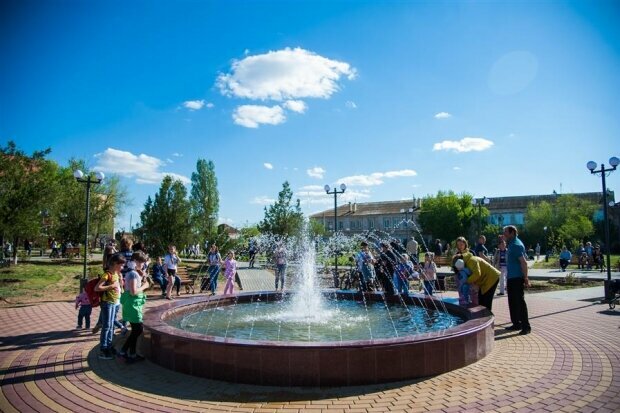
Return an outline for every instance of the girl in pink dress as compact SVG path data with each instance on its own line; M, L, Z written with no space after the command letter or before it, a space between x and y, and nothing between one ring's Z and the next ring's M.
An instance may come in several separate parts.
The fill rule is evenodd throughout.
M228 254L224 264L225 266L225 273L226 283L224 291L225 295L230 293L231 295L233 292L234 284L234 280L235 274L237 270L237 263L235 257L234 251L230 251Z

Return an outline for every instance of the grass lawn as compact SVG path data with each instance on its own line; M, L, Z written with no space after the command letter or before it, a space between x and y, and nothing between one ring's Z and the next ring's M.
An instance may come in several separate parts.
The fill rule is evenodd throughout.
M84 267L78 264L66 264L44 263L38 264L27 263L0 269L0 298L4 303L16 304L45 301L64 300L74 299L79 289L79 281Z

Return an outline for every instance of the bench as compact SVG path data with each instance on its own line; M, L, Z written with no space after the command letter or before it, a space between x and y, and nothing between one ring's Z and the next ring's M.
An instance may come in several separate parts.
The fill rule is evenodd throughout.
M80 247L69 247L65 249L64 256L66 258L70 258L79 257L80 255Z
M440 255L442 256L435 256L434 259L435 264L439 267L444 266L452 267L452 256Z
M179 277L181 285L184 287L187 294L191 293L193 294L195 293L194 289L195 283L197 276L193 274L189 274L187 267L183 267L179 266L177 269L176 275ZM154 266L150 266L149 275L153 282L153 272ZM156 285L158 283L153 283Z

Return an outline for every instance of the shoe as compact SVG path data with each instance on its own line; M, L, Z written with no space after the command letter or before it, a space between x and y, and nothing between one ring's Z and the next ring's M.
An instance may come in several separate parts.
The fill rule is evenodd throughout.
M100 331L101 327L101 325L97 324L92 330L92 334L96 334Z
M74 328L77 330L81 330L82 328L82 326L80 325L78 325Z
M145 359L144 357L136 354L134 357L131 357L134 362L144 361Z
M120 335L124 337L128 332L128 331L127 327L123 327L122 326Z
M519 333L519 335L526 335L531 333L531 328L526 328L522 329Z
M506 294L503 293L498 293L498 296L502 296Z
M114 359L114 356L110 353L108 349L105 349L101 350L98 356L99 359L106 360L110 360Z
M515 331L523 329L522 328L522 327L517 325L513 325L504 329L510 331Z

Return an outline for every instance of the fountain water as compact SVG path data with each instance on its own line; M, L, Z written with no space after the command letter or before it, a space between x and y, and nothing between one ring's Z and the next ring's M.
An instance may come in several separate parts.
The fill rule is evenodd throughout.
M199 297L183 302L178 301L148 312L145 316L147 352L152 360L167 367L205 377L251 383L289 385L345 385L399 380L439 373L471 363L489 352L493 343L492 316L482 308L468 310L430 298L414 294L388 296L380 292L366 293L337 290L323 291L318 284L316 273L317 250L319 257L335 250L348 251L363 238L377 242L385 240L376 233L363 237L335 237L327 243L319 244L306 240L287 240L288 258L303 257L292 262L297 277L293 277L294 292L277 293L271 292L249 293L207 299ZM259 241L263 250L273 247L284 240L264 236ZM414 353L433 362L411 363L410 355ZM192 360L187 363L182 356Z

